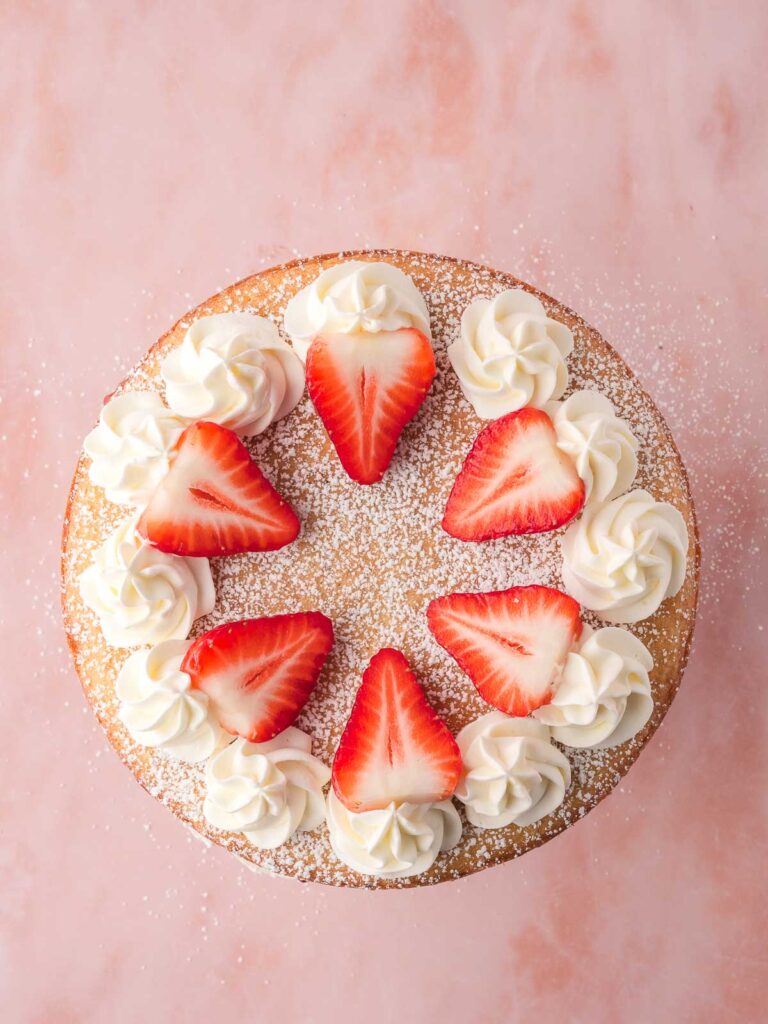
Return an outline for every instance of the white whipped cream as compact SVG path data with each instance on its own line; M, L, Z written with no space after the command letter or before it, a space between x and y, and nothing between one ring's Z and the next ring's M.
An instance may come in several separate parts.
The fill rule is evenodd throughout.
M322 790L331 777L330 769L311 753L311 738L299 729L290 727L268 742L255 744L240 737L208 761L206 768L207 792L203 807L204 816L215 827L224 831L241 832L252 845L263 849L277 848L297 831L311 831L324 820L324 800Z
M158 643L164 640L186 638L195 619L212 611L215 603L215 592L208 559L183 557L161 552L145 542L136 531L137 516L126 520L110 534L95 554L93 563L79 576L80 593L84 602L98 617L106 641L110 646L127 647Z
M116 690L120 703L118 715L133 739L141 745L158 749L171 758L191 763L204 761L231 738L210 713L208 696L200 690L192 689L190 676L181 670L181 663L192 641L171 639L162 642L151 648L132 653L122 666L116 681Z
M455 806L450 800L434 803L392 803L385 808L355 813L347 809L331 789L327 799L327 820L332 848L339 859L357 872L388 878L402 878L422 873L432 865L440 852L451 848L460 840L462 830L461 821Z
M305 361L311 341L321 332L341 333L393 331L413 326L431 339L429 314L424 298L408 275L393 265L382 262L346 261L322 271L314 281L295 295L287 305L284 322L285 331L301 359Z
M626 422L617 416L610 399L593 390L583 390L574 393L564 401L548 403L546 409L555 426L558 447L574 461L577 471L585 484L586 502L602 502L610 500L625 492L631 485L637 473L637 441Z
M110 399L102 408L98 425L85 437L84 450L92 461L89 467L89 477L94 484L105 489L107 498L114 503L143 507L168 470L174 446L185 426L184 422L167 408L158 394L151 392L127 392Z
M581 518L568 528L562 539L563 562L562 573L566 590L584 606L597 612L602 618L615 623L631 623L646 618L656 611L664 599L677 593L685 579L688 536L683 516L671 504L657 501L644 490L634 490L606 504L597 504L586 508Z
M467 725L456 737L462 755L463 770L455 795L465 806L468 819L476 827L492 829L514 824L521 827L530 825L554 811L562 801L571 779L570 763L559 749L551 743L549 728L529 718L514 718L495 710Z
M522 289L507 289L491 299L480 298L472 302L462 314L459 338L448 347L448 355L465 395L481 418L495 419L528 405L543 407L547 402L560 398L567 386L568 374L565 360L572 351L574 342L571 330L564 324L549 317L539 299Z
M277 327L271 320L248 312L229 312L199 318L190 326L181 344L167 355L161 366L168 404L174 412L190 420L207 420L223 425L243 435L258 435L273 422L287 415L300 400L304 387L304 370L291 347L280 338Z
M535 719L549 726L554 739L567 746L599 749L616 746L630 739L645 726L653 711L649 673L653 666L651 654L640 640L628 631L617 627L605 627L595 631L585 625L579 648L569 653L562 676L551 702L533 712Z

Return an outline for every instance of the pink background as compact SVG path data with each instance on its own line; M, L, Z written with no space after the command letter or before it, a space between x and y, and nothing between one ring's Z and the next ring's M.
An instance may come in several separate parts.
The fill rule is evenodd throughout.
M766 206L768 9L764 2L379 2L232 3L10 2L0 6L0 220L0 403L2 687L0 691L0 1018L47 1024L183 1020L334 1021L611 1022L764 1020L766 996L766 611ZM697 642L682 691L660 732L617 792L577 827L529 857L456 884L405 893L336 891L250 875L218 848L207 851L142 791L114 757L85 705L64 647L56 594L59 531L68 482L82 437L121 374L180 313L227 282L292 256L366 244L425 249L488 262L536 283L578 309L627 357L664 410L690 468L702 527L705 567Z

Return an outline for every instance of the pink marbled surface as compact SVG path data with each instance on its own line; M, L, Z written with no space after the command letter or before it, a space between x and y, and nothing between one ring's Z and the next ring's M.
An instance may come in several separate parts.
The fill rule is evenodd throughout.
M0 6L0 175L0 474L2 688L0 692L0 1018L46 1024L183 1020L338 1021L617 1022L756 1021L764 1018L768 989L766 943L766 478L766 117L768 10L763 1L593 2L184 3L10 2ZM523 860L435 890L373 893L330 890L247 874L220 849L204 850L120 767L86 707L64 648L57 598L58 534L68 482L80 441L121 372L185 309L229 281L294 255L364 245L420 248L484 261L530 280L580 310L627 356L668 417L691 472L704 537L704 571L700 624L686 682L664 725L621 787L583 823Z

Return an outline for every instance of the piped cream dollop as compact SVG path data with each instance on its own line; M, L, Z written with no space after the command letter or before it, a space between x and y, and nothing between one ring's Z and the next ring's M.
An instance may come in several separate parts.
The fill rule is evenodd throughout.
M133 739L141 745L158 749L171 758L191 763L204 761L223 745L231 740L211 713L207 694L192 688L190 676L180 668L191 641L172 639L160 643L149 649L133 652L122 666L116 681L116 690L120 703L118 715Z
M500 828L512 824L522 827L530 825L551 813L561 804L571 779L570 763L559 749L552 744L548 727L529 718L514 718L493 710L466 726L456 737L462 756L463 770L455 795L465 806L468 820L475 826L486 829Z
M616 746L629 740L645 726L654 710L649 674L653 666L652 656L643 643L629 631L616 627L605 627L595 631L585 625L578 649L568 654L563 673L551 703L532 712L535 718L549 727L553 738L566 746L600 749Z
M361 812L348 811L331 789L327 799L327 820L332 848L338 858L358 873L386 878L404 878L424 872L433 864L440 852L451 848L460 840L462 829L461 820L451 800L434 803L392 803L386 808Z
M633 623L652 615L667 597L674 596L681 588L685 579L688 538L685 522L680 512L670 504L657 501L644 490L634 490L607 503L593 505L585 509L580 519L568 527L562 539L563 564L562 574L566 590L585 607L595 611L605 620L616 623Z
M289 345L281 339L277 327L270 319L247 312L229 312L199 318L189 327L181 344L167 355L161 366L168 404L175 413L187 419L212 421L247 436L261 433L273 422L287 415L300 400L304 387L304 372L300 361Z
M312 831L323 821L325 814L323 788L330 778L330 769L311 753L311 738L299 729L290 727L268 742L255 744L239 738L208 761L206 768L207 791L203 807L204 816L214 827L226 831L241 832L250 843L262 849L272 849L284 844L296 831Z
M593 390L582 390L572 394L565 401L548 403L545 410L551 417L556 431L558 447L572 459L585 485L585 496L588 503L608 501L625 492L631 485L637 473L637 441L626 422L617 416L614 407L608 398Z
M91 460L88 473L92 483L105 489L107 498L114 503L143 507L168 470L174 446L185 426L184 422L165 405L158 394L151 392L127 392L107 400L101 411L98 424L85 438L84 451Z
M337 264L321 272L314 281L296 294L289 302L285 310L284 329L300 358L305 361L311 341L321 332L346 334L358 332L376 333L414 327L431 339L429 312L424 299L410 277L397 267L384 262L352 261Z
M106 642L113 647L127 647L158 643L168 639L186 639L195 619L212 611L215 603L215 592L208 559L183 557L161 552L145 542L136 531L137 517L133 516L119 525L96 552L93 563L79 575L79 586L83 601L98 617Z
M548 316L540 300L524 289L507 289L491 299L479 298L465 309L461 319L460 337L448 347L448 355L465 395L482 419L495 419L528 405L543 408L547 402L560 398L567 386L568 376L566 361L573 348L574 340L571 330L564 324Z

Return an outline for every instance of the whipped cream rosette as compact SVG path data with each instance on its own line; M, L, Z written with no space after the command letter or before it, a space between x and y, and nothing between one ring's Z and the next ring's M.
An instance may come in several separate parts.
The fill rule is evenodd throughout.
M562 572L566 590L585 607L596 612L602 618L615 623L633 623L652 615L667 597L674 596L680 589L685 579L688 538L685 522L679 511L670 504L656 500L645 490L634 490L607 503L595 504L585 509L581 517L568 528L562 540L563 565Z
M309 285L297 293L289 302L285 310L284 327L296 352L304 362L312 340L320 333L340 334L392 332L413 326L430 339L430 318L424 298L408 275L389 263L351 260L337 264L325 270Z
M584 481L586 503L605 502L622 494L632 485L637 472L637 441L626 422L616 415L615 409L608 398L593 390L582 390L574 393L562 402L548 403L545 409L552 419L557 437L557 446L573 460L580 477Z
M172 639L160 643L150 649L133 652L123 664L116 681L116 692L120 702L118 715L133 739L139 744L157 749L171 758L192 763L204 761L220 747L231 741L232 737L223 731L211 710L207 694L192 688L189 674L180 668L191 641Z
M158 394L151 392L125 392L108 400L101 410L98 425L85 437L84 450L91 460L89 475L92 482L104 489L109 500L115 503L142 507L167 472L173 455L173 449L186 424L165 405Z
M580 748L603 749L621 744L632 738L645 726L654 709L649 674L653 666L653 659L644 644L629 631L616 627L605 627L595 631L585 625L578 647L569 653L560 679L551 702L532 712L535 718L549 727L553 738L564 745Z
M92 564L79 576L79 589L83 601L98 617L105 640L110 646L127 647L158 643L170 639L186 639L195 619L212 612L215 602L215 592L208 559L184 557L165 553L149 545L136 532L137 517L132 517L119 525L106 539L96 552Z
M448 347L448 356L457 375L463 392L481 419L495 419L529 405L541 408L564 393L568 379L566 360L573 348L574 338L568 326L548 316L542 303L537 297L519 288L505 290L491 299L477 298L463 311L459 338Z
M466 726L456 737L464 767L454 796L464 804L468 819L475 826L487 829L499 828L512 824L522 827L530 825L551 813L560 805L571 780L571 770L567 758L552 744L550 730L544 725L529 718L514 718L497 711L492 711Z
M331 790L327 800L327 821L332 848L339 859L361 874L392 878L403 878L421 873L431 867L440 852L451 849L460 840L462 829L460 817L451 800L428 803L390 802L386 807L362 812L349 811Z
M242 435L254 435L262 432L272 423L287 415L300 400L304 387L303 369L293 350L281 339L274 323L267 318L243 311L204 316L193 322L180 345L166 356L161 367L168 404L175 413L189 420L207 420L229 428Z
M242 833L251 844L264 849L272 849L284 843L296 832L313 830L323 821L325 814L323 787L330 778L330 769L311 753L311 738L299 729L290 727L269 741L262 743L251 743L240 737L208 761L206 769L206 795L202 811L210 824L221 830Z

